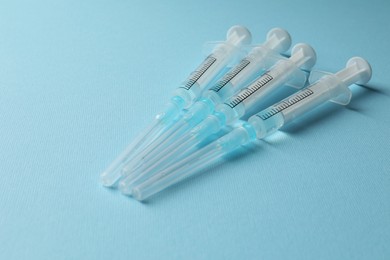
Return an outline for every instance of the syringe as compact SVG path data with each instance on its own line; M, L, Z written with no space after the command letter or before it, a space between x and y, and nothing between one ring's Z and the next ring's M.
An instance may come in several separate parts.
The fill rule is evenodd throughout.
M351 92L347 86L355 83L360 84L364 84L370 80L372 72L371 68L368 62L359 57L354 57L348 61L346 68L335 74L328 74L310 86L261 112L253 116L244 124L221 138L173 165L133 188L132 193L133 197L139 200L143 200L160 191L198 172L202 169L214 162L223 155L232 151L242 145L257 139L261 139L273 133L296 118L310 111L320 105L329 100L344 105L348 104L351 98Z
M175 141L167 145L163 151L159 151L160 153L155 155L154 159L151 164L145 166L145 170L141 172L133 172L121 181L119 187L124 194L130 194L134 183L145 180L157 172L168 166L168 164L173 163L173 158L178 159L188 154L192 151L196 149L199 143L209 136L218 132L226 125L233 126L256 102L262 102L271 93L281 86L288 84L293 84L297 86L303 87L306 81L306 74L300 69L310 70L315 63L316 59L316 54L312 47L306 44L297 44L292 51L292 56L288 59L283 59L277 62L272 68L257 79L252 83L222 104L218 105L215 112L190 131L184 134ZM169 157L165 156L169 153Z
M241 48L245 45L250 44L251 40L251 34L246 27L239 26L233 26L228 30L226 41L216 46L212 53L201 63L195 71L191 73L187 80L174 92L173 96L163 112L156 116L152 124L135 139L111 164L100 176L101 181L104 186L111 186L115 184L121 175L120 171L125 163L129 160L141 149L156 138L174 119L184 108L188 108L200 97L201 93L216 76L232 61L244 57L245 53Z
M137 168L137 164L155 156L156 153L163 148L159 146L168 144L173 140L178 138L181 134L191 129L202 121L209 115L214 112L215 106L234 94L239 89L247 84L254 76L258 75L266 69L269 68L284 56L278 55L288 50L291 44L291 38L288 32L280 28L274 28L268 32L267 39L264 43L253 48L249 54L237 65L231 69L228 73L213 85L210 89L206 91L202 98L189 108L188 112L184 114L182 118L172 125L161 135L153 141L141 152L125 165L122 172L124 176Z

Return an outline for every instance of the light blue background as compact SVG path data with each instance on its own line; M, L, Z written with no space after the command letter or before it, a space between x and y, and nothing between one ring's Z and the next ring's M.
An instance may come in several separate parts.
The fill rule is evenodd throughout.
M0 1L0 259L390 259L390 90L389 81L390 1L376 1L202 1L102 1ZM97 176L114 158L151 120L170 96L171 92L202 59L202 45L209 40L224 40L226 29L235 24L245 25L253 32L254 42L261 42L270 28L280 26L289 30L295 43L303 41L312 44L318 53L318 68L334 72L342 68L350 57L358 55L370 60L374 71L373 79L367 87L353 87L355 97L350 105L343 107L330 103L244 153L205 173L164 192L147 203L142 204L99 185Z

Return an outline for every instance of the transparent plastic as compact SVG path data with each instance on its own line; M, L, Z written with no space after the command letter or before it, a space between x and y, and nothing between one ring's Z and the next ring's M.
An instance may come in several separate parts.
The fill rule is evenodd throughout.
M261 76L247 87L231 98L224 103L217 106L216 111L189 132L185 133L183 138L172 138L171 133L167 134L169 140L165 139L165 146L157 152L153 153L155 146L149 147L144 150L143 155L137 158L142 162L136 165L132 165L124 167L125 175L133 175L121 181L120 188L124 193L128 193L129 189L128 185L132 185L133 179L139 179L136 175L145 176L149 176L154 172L167 166L170 160L162 161L159 157L166 157L163 155L169 153L173 158L177 158L194 150L199 143L207 137L220 131L224 126L235 124L255 102L259 102L265 98L276 89L284 85L288 82L297 86L303 87L306 81L306 74L300 69L309 69L314 65L316 58L315 52L309 45L303 44L298 44L293 48L292 55L289 59L284 59L279 61L267 72ZM192 140L191 141L179 143L174 139L179 140ZM152 160L145 158L149 153L149 158L154 158ZM147 166L142 166L142 164L147 164ZM175 150L175 153L169 152ZM183 129L182 133L186 132Z
M236 148L243 143L246 143L256 137L253 127L248 124L244 124L243 127L236 130L234 135L227 135L210 144L204 148L196 152L190 156L176 163L164 170L156 174L142 183L141 183L133 188L131 193L134 198L138 200L143 200L156 193L198 172L206 167L228 152Z
M250 32L245 27L239 26L233 26L228 30L226 41L216 46L214 50L182 84L174 93L173 97L167 105L167 108L161 113L157 115L152 125L142 132L142 134L133 141L128 147L100 176L101 183L105 186L112 186L120 179L122 167L144 148L165 131L175 118L180 114L183 109L192 105L200 96L203 90L208 84L212 80L223 70L232 59L237 59L238 56L242 57L246 54L242 50L242 46L250 44L252 36Z
M202 99L195 103L183 117L178 122L148 145L143 152L139 153L137 157L132 159L123 169L121 174L125 176L134 172L145 161L155 157L173 141L177 139L184 133L191 129L203 120L215 110L215 106L236 92L236 90L243 86L257 73L265 70L282 58L281 53L287 51L291 44L291 38L288 32L280 28L274 28L268 32L266 41L262 44L253 48L249 54L237 65L233 68L204 94Z
M164 189L197 173L201 170L213 163L217 162L217 159L240 146L256 139L261 139L273 133L289 122L327 101L339 100L340 96L345 96L349 85L354 83L363 84L370 80L372 72L371 68L367 61L359 57L354 57L348 61L346 68L333 75L325 75L319 80L310 86L299 92L294 94L273 106L253 116L245 123L241 126L236 128L226 135L205 147L186 157L176 162L167 168L141 181L137 179L131 193L136 200L143 200ZM343 97L341 104L348 104L349 100Z
M370 80L372 72L371 68L367 61L359 57L354 57L348 61L346 68L335 74L323 73L314 72L316 79L322 75L321 79L316 81L312 85L272 106L265 110L251 117L248 122L256 128L258 140L273 133L291 121L314 108L327 101L335 102L341 105L347 105L350 101L352 93L348 87L355 83L362 84Z

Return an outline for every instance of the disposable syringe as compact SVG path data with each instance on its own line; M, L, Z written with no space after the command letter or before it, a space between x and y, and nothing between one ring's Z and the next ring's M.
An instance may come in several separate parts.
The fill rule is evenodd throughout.
M253 116L244 124L221 138L173 165L133 188L132 193L133 197L138 200L143 200L160 191L198 172L213 163L219 158L225 154L230 152L242 145L257 139L261 139L273 133L296 118L302 115L329 100L344 105L348 104L351 98L351 92L347 86L355 83L360 84L364 84L370 80L372 72L371 68L367 61L356 56L348 61L346 68L335 74L328 74L310 86L261 112Z
M293 48L291 57L287 59L283 59L277 62L272 68L257 79L252 83L222 104L218 105L215 112L209 116L191 131L183 135L176 141L170 144L156 156L167 158L164 154L170 154L170 159L162 161L161 158L156 157L157 164L154 162L141 173L133 172L121 181L119 187L124 194L130 194L134 184L144 180L166 167L168 163L173 163L172 159L178 159L195 149L200 142L209 136L218 132L225 126L229 125L232 126L253 106L258 102L262 102L271 93L277 89L287 84L303 87L306 81L306 73L300 69L310 70L316 62L316 54L312 47L306 44L298 44Z
M242 48L251 42L251 34L245 27L239 26L233 26L228 30L226 41L217 45L213 51L198 67L195 71L191 73L187 80L183 82L181 86L174 92L173 96L163 112L156 116L152 124L137 137L111 164L100 176L101 181L104 186L111 186L115 184L121 175L120 171L125 163L129 160L141 149L156 138L174 119L184 108L188 108L200 97L201 93L216 76L230 63L234 60L243 58L246 55Z
M267 39L264 43L253 48L250 53L218 81L208 90L203 94L201 99L191 106L179 121L170 126L165 132L153 141L142 151L125 165L122 172L124 176L128 175L132 170L136 170L138 163L143 162L149 158L154 158L155 154L159 151L160 146L168 143L172 140L176 139L183 133L191 129L198 124L214 111L217 104L221 103L236 92L242 87L249 83L254 76L261 74L264 70L269 68L279 60L283 58L280 54L288 50L291 44L291 38L288 32L280 28L274 28L268 32Z

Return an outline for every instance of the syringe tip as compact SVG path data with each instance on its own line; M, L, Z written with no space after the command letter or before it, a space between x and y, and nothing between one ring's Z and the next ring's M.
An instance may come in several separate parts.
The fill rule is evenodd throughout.
M105 171L100 176L100 181L102 185L106 187L110 187L116 184L116 183L121 177L120 172L116 171L109 172Z
M133 198L134 198L139 201L142 201L144 199L142 195L142 193L138 187L134 187L136 188L133 188L132 193L131 191Z
M128 195L132 195L132 186L127 183L126 181L122 180L119 184L118 186L120 191L123 193L121 194Z

